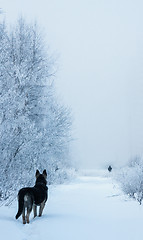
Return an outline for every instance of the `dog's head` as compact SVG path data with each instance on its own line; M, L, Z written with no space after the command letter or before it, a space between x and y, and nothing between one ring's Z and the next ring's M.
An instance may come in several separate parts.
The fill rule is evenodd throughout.
M39 170L37 168L36 172L35 177L36 175L36 180L40 175L43 175L45 179L47 178L47 174L46 169L44 170L42 174L40 174Z
M36 176L36 182L40 182L38 181L42 182L40 181L47 183L46 181L47 177L47 174L46 169L45 169L42 174L38 171L40 170L36 170L35 178Z

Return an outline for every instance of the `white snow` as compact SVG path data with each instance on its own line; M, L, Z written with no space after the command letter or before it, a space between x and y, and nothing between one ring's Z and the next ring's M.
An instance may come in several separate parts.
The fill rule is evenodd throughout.
M30 224L23 225L21 217L17 220L14 219L17 211L17 200L9 207L4 206L0 207L0 233L1 239L8 240L64 240L102 240L106 239L115 240L134 240L139 238L142 239L143 235L143 207L141 206L135 201L127 199L113 182L111 178L106 176L90 176L81 176L71 183L49 188L49 198L42 217L33 219L33 212L31 215L30 220Z

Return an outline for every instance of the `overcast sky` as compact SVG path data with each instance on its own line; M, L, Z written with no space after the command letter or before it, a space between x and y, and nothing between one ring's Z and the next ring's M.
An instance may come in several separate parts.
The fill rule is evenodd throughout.
M4 12L3 16L11 23L15 21L22 14L28 21L36 19L46 33L45 37L49 45L51 50L59 56L59 70L56 78L57 92L63 99L66 105L69 105L72 109L75 121L74 123L76 142L76 148L74 158L79 159L81 167L91 168L111 164L117 165L127 162L129 158L135 155L142 155L143 151L143 13L143 2L140 0L0 0L0 6Z

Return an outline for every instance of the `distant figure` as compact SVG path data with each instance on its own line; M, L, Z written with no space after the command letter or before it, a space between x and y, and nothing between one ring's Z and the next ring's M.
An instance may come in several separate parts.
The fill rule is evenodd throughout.
M110 172L112 171L112 167L110 165L108 168L109 173Z

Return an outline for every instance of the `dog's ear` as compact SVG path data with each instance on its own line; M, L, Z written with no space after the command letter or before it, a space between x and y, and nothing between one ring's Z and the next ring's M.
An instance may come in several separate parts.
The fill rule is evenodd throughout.
M39 178L40 173L38 169L37 168L35 176L37 180L38 176Z
M46 168L43 172L44 177L47 178L47 175Z

